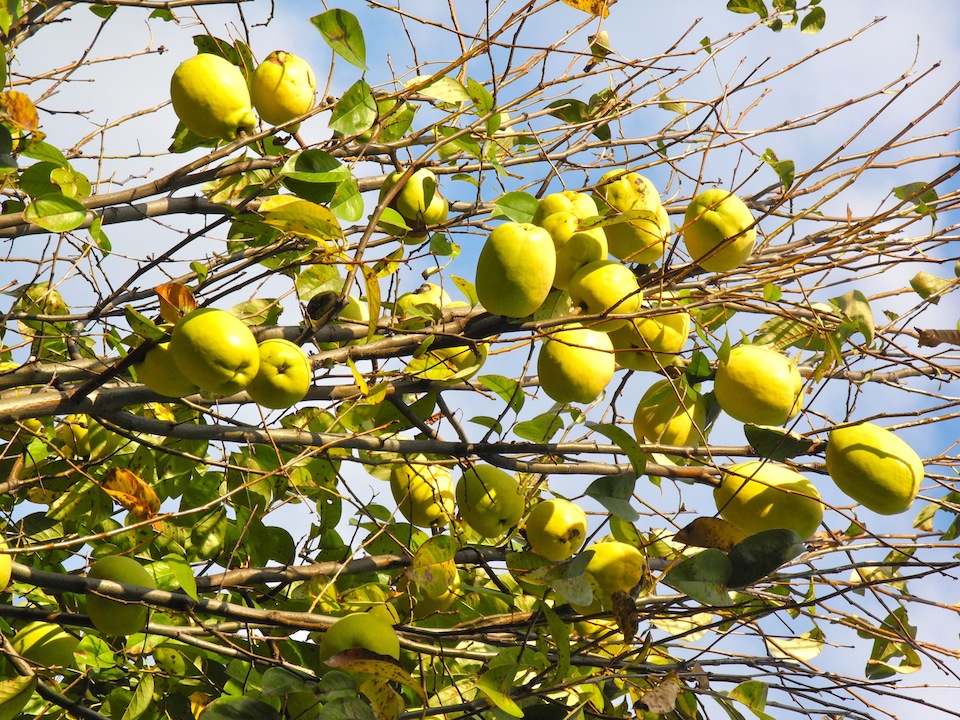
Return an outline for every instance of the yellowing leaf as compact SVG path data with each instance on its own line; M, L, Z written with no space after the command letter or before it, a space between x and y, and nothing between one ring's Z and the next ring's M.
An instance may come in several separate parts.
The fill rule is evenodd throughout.
M273 196L263 200L258 211L263 215L265 223L287 233L304 236L322 242L343 240L343 234L338 221L331 211L327 208L312 202L291 196Z
M397 720L400 711L404 709L402 700L398 693L392 689L386 681L380 678L371 678L361 683L359 689L362 694L370 701L372 709L379 720Z
M148 519L157 515L160 505L160 501L153 489L132 472L121 468L111 468L106 474L100 484L103 490L112 498L135 516L144 519Z
M335 654L324 662L332 668L354 672L363 672L385 681L394 681L402 684L412 689L423 699L423 691L413 678L398 662L387 656L381 655L362 648L354 648Z
M168 283L154 287L154 291L158 294L161 316L165 322L176 323L184 315L197 308L197 302L192 292L184 286L177 283Z
M563 0L564 3L570 6L583 11L600 17L605 18L609 15L609 6L614 4L617 0Z
M678 532L673 541L695 547L712 548L727 551L747 537L746 533L727 521L720 518L706 517L698 517Z
M764 639L768 650L773 657L784 659L790 659L807 662L818 656L824 647L823 634L818 628L794 638L780 638L768 637Z
M10 91L0 94L0 119L22 130L30 132L36 131L39 125L38 113L33 103L26 94L15 91Z

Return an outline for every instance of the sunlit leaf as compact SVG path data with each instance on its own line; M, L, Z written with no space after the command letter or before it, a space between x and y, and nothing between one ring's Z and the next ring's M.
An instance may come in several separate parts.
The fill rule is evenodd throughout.
M13 720L20 712L33 695L37 685L37 675L10 678L0 681L0 720Z
M515 380L499 375L484 375L477 378L478 382L495 393L508 404L508 408L517 414L523 407L525 398L523 390L519 383Z
M353 648L336 654L326 660L325 664L332 668L353 672L367 673L383 679L400 683L415 691L419 696L423 697L423 691L420 685L413 678L397 661L390 657L378 654L363 648Z
M615 3L618 0L563 0L564 3L572 7L602 18L608 17L609 13L609 6Z
M325 41L333 51L358 68L366 70L365 42L361 25L353 14L343 9L333 9L310 18L311 22L320 32Z
M604 476L593 481L585 490L585 494L597 501L612 514L630 522L639 520L639 514L630 503L636 485L637 475L631 472L613 476Z
M950 281L925 272L919 272L910 279L911 288L923 299L933 304L938 304L940 299L945 292L955 287L955 283Z
M87 209L78 201L58 193L48 193L37 198L27 206L24 216L27 221L35 224L51 232L68 232L81 226L86 219Z
M825 10L819 6L811 7L801 22L801 32L808 33L816 33L823 29L825 25Z
M0 121L27 132L35 132L39 126L39 118L37 110L33 103L27 95L18 91L10 90L0 94Z
M776 173L782 183L784 190L789 190L794 181L795 175L795 165L793 160L780 160L772 149L767 148L761 157Z
M431 80L431 76L418 76L405 83L406 88L418 87L423 84L428 83L418 91L425 96L446 103L455 103L471 101L471 97L466 88L454 78L446 76Z
M289 196L273 196L264 200L260 209L265 223L286 233L306 236L322 242L343 240L343 234L338 221L328 208L305 200Z
M795 638L785 638L769 636L765 638L765 643L768 650L773 657L796 660L803 662L809 662L820 654L824 646L824 636L818 627Z
M504 217L519 223L531 223L540 202L534 196L522 191L513 191L503 195L493 202L494 209L491 213L491 218Z
M377 118L377 104L369 85L363 80L358 80L343 94L331 111L329 124L332 129L344 135L354 135L362 132L370 128Z
M157 515L160 505L160 501L154 490L135 474L123 468L114 467L109 469L100 483L104 491L112 498L135 516L142 519L150 519Z
M161 316L165 322L174 324L184 315L196 309L198 305L192 291L188 288L178 283L167 283L153 288L158 297Z
M755 13L761 18L766 18L768 15L768 10L763 0L728 0L726 8L733 12L746 14Z

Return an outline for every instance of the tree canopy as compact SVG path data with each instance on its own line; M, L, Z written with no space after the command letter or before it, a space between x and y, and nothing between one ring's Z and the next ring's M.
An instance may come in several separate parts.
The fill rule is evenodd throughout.
M877 52L869 17L824 41L834 8L825 0L744 0L648 9L602 0L306 4L209 0L9 1L0 10L1 307L0 344L0 587L0 718L386 719L399 718L855 718L956 716L960 673L955 644L958 513L958 312L957 86L948 66L918 62L887 77L851 72L844 58ZM637 34L649 12L671 31Z

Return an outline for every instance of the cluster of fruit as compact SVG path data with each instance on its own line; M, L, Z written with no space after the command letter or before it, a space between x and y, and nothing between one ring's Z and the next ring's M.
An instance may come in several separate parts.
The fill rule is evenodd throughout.
M258 343L251 329L231 312L210 308L201 308L190 311L175 323L169 340L149 348L141 361L134 365L138 379L155 392L166 397L182 397L201 391L212 397L223 397L244 391L256 402L265 407L276 409L289 408L304 398L312 384L312 369L310 361L303 349L294 343L281 338L268 339Z
M446 221L449 213L449 203L440 193L436 175L429 168L420 168L410 174L405 180L406 171L398 170L389 174L381 187L380 200L381 205L390 196L387 206L393 209L409 224L408 228L393 225L381 219L380 228L389 233L402 236L407 235L413 240L422 239L425 228L441 224ZM394 191L399 183L400 188Z
M172 75L170 90L174 111L187 129L204 138L232 140L244 133L251 133L257 121L254 108L262 120L272 125L283 125L307 113L314 107L316 88L315 75L306 61L286 51L273 51L252 73L248 82L240 68L219 55L201 53L182 62ZM295 126L288 129L295 133Z

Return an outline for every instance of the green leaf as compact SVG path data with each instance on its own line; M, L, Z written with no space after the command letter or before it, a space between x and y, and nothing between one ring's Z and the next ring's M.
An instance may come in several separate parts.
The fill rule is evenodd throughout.
M514 434L523 439L533 442L549 442L563 427L563 423L557 412L546 412L530 420L517 423L513 428Z
M636 485L637 475L631 472L618 475L601 477L594 481L587 487L585 494L594 499L614 515L630 522L636 521L640 516L630 503Z
M750 536L733 547L729 554L730 574L727 586L733 588L745 587L769 575L785 563L803 553L805 549L800 537L794 530L778 528L762 531Z
M479 302L476 292L475 285L469 281L461 277L455 276L450 276L453 282L470 303L471 307L475 307Z
M795 177L795 165L793 160L779 160L775 152L771 149L767 148L760 158L776 172L785 190L788 190L793 184Z
M593 591L586 573L586 567L594 551L586 551L580 553L570 560L556 564L548 563L544 569L543 578L558 595L567 603L584 606L589 605L593 599ZM534 576L538 575L535 570Z
M196 581L191 567L185 558L179 555L172 554L168 554L163 557L175 579L179 588L183 590L187 595L194 599L198 599Z
M608 438L622 450L632 464L634 472L638 477L644 473L646 469L647 457L637 441L627 432L618 426L612 424L587 422L586 426Z
M741 683L728 693L728 697L741 703L751 710L760 720L773 720L772 717L764 712L768 688L767 684L756 680Z
M430 82L431 76L418 76L404 84L406 88L417 87L424 83L430 83L418 91L422 94L444 103L453 103L466 102L472 99L466 88L455 78L444 76Z
M479 144L471 135L459 134L462 132L459 128L444 126L436 126L435 130L439 141L442 138L450 138L439 146L438 151L441 157L448 158L463 152L479 160L482 156L482 152Z
M222 696L205 707L203 711L204 720L281 720L280 713L273 707L257 699L249 697L236 697Z
M769 460L778 461L803 455L810 453L816 445L814 441L783 428L745 424L744 431L747 440L759 456Z
M765 19L768 15L768 11L763 0L729 0L726 7L729 11L746 14L754 13L758 14L761 19Z
M460 547L459 543L451 537L446 535L439 535L429 539L417 549L411 563L406 572L409 578L418 585L427 597L437 597L449 590L457 573L457 569L454 560L456 554Z
M361 79L354 83L341 97L331 111L329 126L335 131L343 135L353 135L358 134L370 128L377 119L377 104L370 87L365 81Z
M320 31L323 38L333 51L353 65L363 70L367 69L366 62L365 42L362 29L358 20L352 13L341 9L333 9L310 18L311 23Z
M75 650L75 655L80 669L89 668L100 670L114 667L118 664L116 655L110 646L101 638L92 634L85 634L81 639Z
M943 294L954 286L954 282L947 280L925 272L919 272L909 281L912 288L922 299L927 300L933 304L938 304L940 299Z
M818 6L810 9L801 22L800 26L801 32L813 34L822 30L825 25L825 10Z
M860 290L852 290L839 297L830 299L831 303L840 309L853 325L854 329L863 335L867 344L872 343L875 333L875 326L872 311L866 298Z
M329 206L332 213L340 220L347 222L357 222L363 217L364 203L356 178L350 177L339 184Z
M795 638L782 638L769 636L765 637L765 643L770 654L774 657L797 660L803 662L808 662L819 655L824 646L824 634L818 627Z
M11 720L18 716L35 691L37 684L37 675L12 678L0 681L0 720Z
M501 673L494 673L489 671L479 678L477 686L481 693L487 697L496 707L512 717L522 718L524 715L523 710L506 694L500 689L498 680Z
M78 201L58 193L48 193L37 198L26 208L24 216L27 221L35 224L49 231L58 233L71 231L81 226L86 218L87 209Z
M496 394L507 403L509 409L518 414L524 404L525 396L522 388L518 382L510 378L499 375L484 375L477 378L478 382Z
M936 220L935 204L939 199L936 190L927 183L921 182L915 182L893 188L894 196L901 200L908 200L914 202L914 208L916 212L922 215L929 215L932 220Z
M720 607L732 606L733 601L726 589L731 570L730 562L726 554L716 549L706 549L684 560L675 566L667 575L663 582L705 605Z
M141 673L138 675L139 679L136 689L133 693L129 704L123 714L121 720L136 720L149 710L153 700L154 686L154 678L152 674L148 673Z
M547 622L547 628L552 638L557 655L556 670L554 677L557 681L565 681L570 667L571 656L570 647L570 633L569 626L563 622L554 610L544 603L539 603L539 610L544 616Z
M317 687L317 682L283 668L271 667L264 671L261 680L261 692L263 697L282 697L295 692L313 692Z
M512 191L503 195L493 202L494 208L490 215L491 219L505 217L512 221L520 223L531 223L539 203L537 198L530 194L522 191Z
M132 331L146 340L157 341L163 341L167 336L166 332L157 326L155 322L151 319L139 312L130 305L124 306L124 315Z

